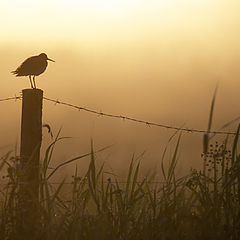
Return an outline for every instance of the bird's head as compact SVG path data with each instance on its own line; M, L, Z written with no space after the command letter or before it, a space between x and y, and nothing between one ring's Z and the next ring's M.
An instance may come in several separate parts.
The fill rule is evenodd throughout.
M41 53L39 56L40 58L44 60L48 60L54 62L56 61L53 60L48 58L46 54L45 53Z

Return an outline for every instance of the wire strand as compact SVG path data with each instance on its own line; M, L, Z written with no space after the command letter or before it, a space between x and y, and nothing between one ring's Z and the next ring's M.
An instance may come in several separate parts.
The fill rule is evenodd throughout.
M138 123L144 124L150 127L152 126L157 127L173 130L177 131L181 131L189 133L204 133L216 135L236 135L236 132L220 131L210 131L199 129L193 129L181 127L172 126L158 123L149 121L147 121L131 117L121 115L117 115L100 111L94 110L69 103L53 99L47 97L43 97L44 100L69 107L75 109L84 111L90 113L100 116L125 120ZM12 97L0 99L0 102L14 100L21 100L23 96L15 96L13 97Z
M210 134L227 135L236 135L236 132L218 131L209 131L197 129L192 129L167 125L162 124L148 121L143 120L130 117L121 115L116 115L99 111L93 110L88 108L75 105L70 103L64 102L46 97L42 97L46 100L52 102L56 104L64 105L75 109L84 111L100 116L108 117L112 118L116 118L124 120L126 120L139 123L144 124L150 127L151 126L174 130L187 132L188 133L206 133Z
M31 184L30 182L19 182L15 183L11 182L13 183L0 183L0 186L4 186L18 184L22 185ZM74 181L70 182L64 182L66 183L60 182L47 182L48 184L57 185L61 184L66 185L73 185L74 183ZM149 184L164 184L168 182L166 181L154 181L150 182L146 182ZM114 184L117 182L111 181L103 181L104 184ZM125 184L129 182L126 181L117 181L118 184ZM136 183L140 184L143 182L141 181L136 181ZM80 183L81 183L81 179L80 181L77 182ZM130 183L133 183L133 181L130 181ZM45 183L43 182L39 182L39 184L41 183Z
M12 97L0 99L0 102L4 101L15 100L20 100L23 98L20 96L15 96L13 97Z

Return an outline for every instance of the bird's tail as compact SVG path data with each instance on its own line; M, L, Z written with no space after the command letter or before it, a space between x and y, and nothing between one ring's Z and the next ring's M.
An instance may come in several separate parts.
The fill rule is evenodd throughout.
M11 71L11 73L17 75L18 73L18 71L16 69L15 71Z

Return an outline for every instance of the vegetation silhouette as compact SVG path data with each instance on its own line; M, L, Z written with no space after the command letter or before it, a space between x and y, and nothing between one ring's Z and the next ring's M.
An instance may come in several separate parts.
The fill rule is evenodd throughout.
M36 76L38 76L43 73L46 69L48 64L47 60L54 62L56 62L55 61L47 57L48 56L44 53L42 53L37 56L33 56L26 59L16 70L11 72L17 76L29 76L31 87L32 88L36 88L35 77ZM33 78L30 77L32 76Z

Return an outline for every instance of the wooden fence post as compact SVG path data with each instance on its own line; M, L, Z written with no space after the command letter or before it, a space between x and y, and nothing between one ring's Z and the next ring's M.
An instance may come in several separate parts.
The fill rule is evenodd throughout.
M22 109L21 132L20 160L19 179L19 204L18 202L19 220L18 218L21 235L26 238L34 236L34 229L36 228L39 221L39 176L40 150L42 138L42 111L43 91L40 89L24 89L22 92Z

